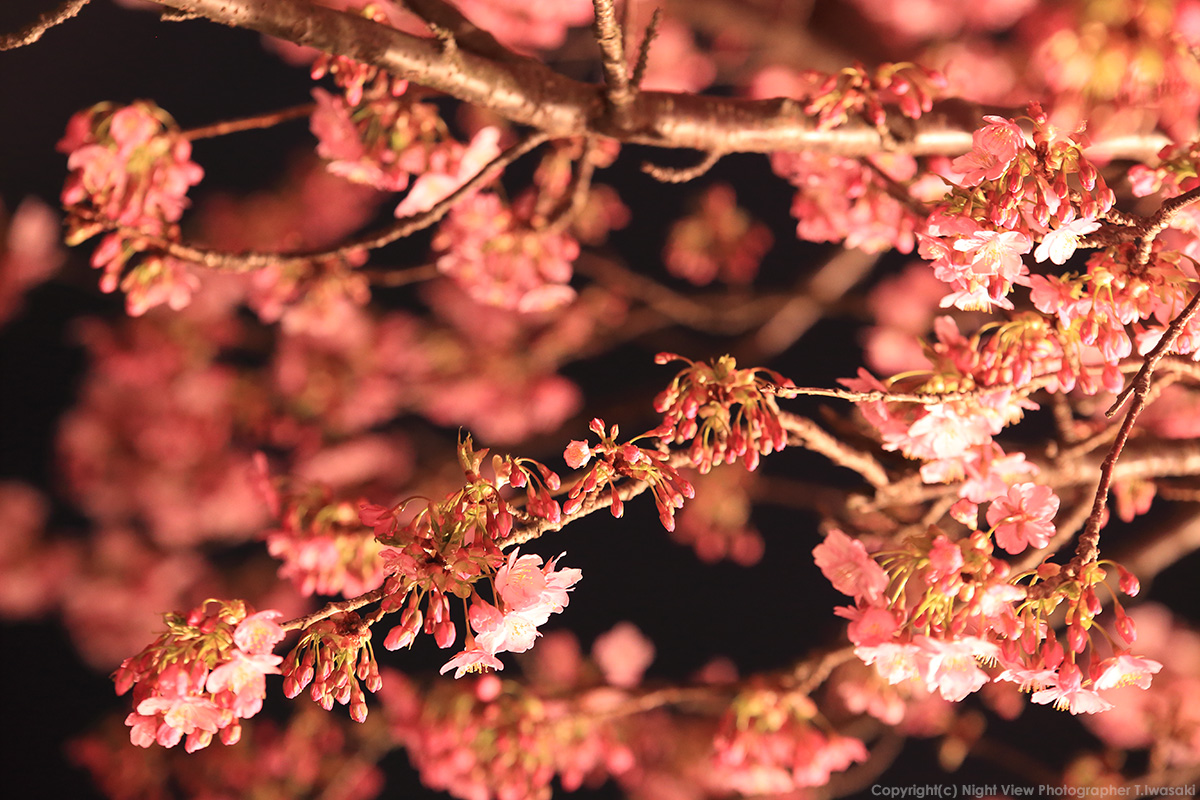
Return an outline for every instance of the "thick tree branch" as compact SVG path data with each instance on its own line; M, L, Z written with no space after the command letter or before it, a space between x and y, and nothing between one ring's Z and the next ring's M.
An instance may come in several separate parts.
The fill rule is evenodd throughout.
M62 0L55 9L45 12L28 24L16 31L9 33L0 33L0 51L10 50L31 44L39 40L47 30L75 17L90 0Z
M871 126L856 122L831 131L818 130L814 119L804 113L800 103L789 99L748 100L659 92L638 92L629 105L628 126L618 126L608 112L606 87L572 80L531 59L501 62L465 50L448 59L438 41L413 36L366 19L297 0L153 0L164 7L198 14L222 24L249 29L375 65L396 75L495 112L512 121L540 129L553 137L601 135L632 143L730 153L815 149L846 155L867 155L883 148L882 135ZM948 103L916 123L899 118L893 131L899 151L917 155L958 155L970 149L978 115L975 108L961 103Z
M615 15L614 0L593 0L594 14L593 32L601 52L606 84L606 95L609 101L615 122L619 127L625 127L629 121L628 113L635 94L629 78L623 33Z

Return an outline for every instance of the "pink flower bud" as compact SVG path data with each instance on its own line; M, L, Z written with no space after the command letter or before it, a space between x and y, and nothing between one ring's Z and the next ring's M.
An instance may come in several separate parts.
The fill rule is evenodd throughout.
M1118 611L1115 625L1118 632L1125 641L1127 643L1132 645L1136 640L1137 636L1134 621L1122 611Z
M1140 591L1140 583L1137 577L1120 565L1116 565L1119 575L1119 589L1129 597L1135 597Z
M1088 646L1088 637L1086 632L1081 624L1072 624L1068 626L1068 643L1072 651L1076 653L1081 653Z

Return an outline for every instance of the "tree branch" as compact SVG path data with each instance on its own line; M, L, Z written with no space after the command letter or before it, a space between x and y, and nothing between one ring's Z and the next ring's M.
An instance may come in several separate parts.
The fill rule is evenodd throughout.
M1095 560L1098 556L1099 532L1116 463L1132 430L1137 417L1146 404L1151 385L1151 378L1156 366L1200 308L1200 292L1198 292L1179 315L1172 322L1156 346L1145 358L1144 364L1129 387L1107 412L1110 417L1121 405L1132 389L1132 400L1112 445L1101 466L1099 480L1092 509L1077 547L1076 556L1071 565L1076 569Z
M254 271L272 265L305 265L316 261L345 258L363 250L377 249L433 225L446 215L462 198L493 180L510 164L548 139L544 133L535 132L500 154L455 191L426 211L399 219L391 225L379 231L353 239L333 249L274 253L252 252L232 253L201 248L148 235L137 229L120 225L90 212L73 209L71 213L87 221L101 223L109 230L118 231L172 257L218 271L240 273Z
M464 50L449 59L437 40L413 36L364 18L295 0L152 0L162 6L198 14L223 24L248 29L365 62L482 108L486 108L514 122L538 128L554 138L597 134L630 143L722 153L818 150L846 156L862 156L880 151L884 146L882 134L872 126L857 121L833 130L818 130L816 120L803 112L802 104L790 99L751 100L661 92L638 91L629 105L629 126L619 127L608 112L604 86L575 81L530 58L503 62ZM913 155L958 155L971 150L973 131L980 121L977 107L958 101L947 101L915 122L902 118L891 120L896 151ZM1156 135L1122 139L1121 146L1142 153L1149 147L1161 148L1169 139ZM1125 157L1123 149L1108 147L1104 150L1111 159Z
M617 126L624 128L630 122L629 111L635 92L629 78L623 35L615 16L614 0L593 0L594 14L593 32L601 52L606 84L606 94Z
M806 418L790 413L785 412L780 414L780 421L784 429L794 436L797 441L788 444L797 444L825 456L838 465L852 470L858 473L877 489L889 485L890 481L885 470L872 455L855 449L837 439Z
M55 9L43 13L30 23L12 33L0 33L0 51L10 50L31 44L39 40L47 30L75 17L90 0L63 0Z

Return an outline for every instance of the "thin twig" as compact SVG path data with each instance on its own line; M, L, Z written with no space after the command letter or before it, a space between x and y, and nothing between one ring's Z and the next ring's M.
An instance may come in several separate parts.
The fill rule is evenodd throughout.
M308 103L272 112L239 119L220 122L183 131L183 137L192 141L220 136L250 130L269 128L285 122L310 116L316 107L314 103Z
M938 393L911 393L884 391L857 391L816 387L792 387L768 386L765 391L783 398L793 398L799 396L821 396L842 399L854 402L906 402L930 405L979 397L998 392L1034 391L1047 385L1055 378L1055 374L1046 374L1021 383L1010 383L982 386L969 390Z
M662 9L656 7L646 28L639 49L638 58L633 72L632 81L633 87L640 88L645 77L651 45L658 34L658 29L662 16Z
M558 211L557 210L540 230L551 234L563 231L575 220L586 205L595 169L595 161L593 157L593 140L589 139L585 144L582 156L569 191L567 200Z
M722 150L714 150L707 153L701 162L693 166L679 168L653 164L647 161L642 163L641 170L660 182L676 184L688 182L700 177L709 171L725 154Z
M1174 197L1165 200L1156 213L1146 217L1111 210L1104 216L1109 223L1088 236L1080 237L1078 246L1082 248L1104 247L1127 243L1135 243L1137 247L1133 261L1138 268L1148 265L1153 244L1159 234L1169 226L1176 216L1190 205L1200 200L1200 186Z
M389 270L381 268L366 269L359 271L372 286L387 288L396 288L433 279L441 275L435 264L427 264L400 270Z
M541 518L534 519L527 523L514 526L513 531L501 543L501 548L507 548L528 542L548 532L557 531L576 520L612 505L612 492L602 491L588 496L579 509L568 515L563 515L557 523ZM651 486L646 480L628 480L618 486L617 491L622 503L643 493ZM693 465L687 450L673 452L666 463L677 469Z
M344 259L365 251L377 249L435 224L466 196L497 177L508 165L546 140L548 135L536 131L502 153L451 194L426 211L399 219L391 225L381 230L350 241L333 249L274 253L251 252L238 254L200 248L148 235L138 229L122 226L88 211L73 209L69 212L85 220L102 224L108 230L119 231L149 247L181 260L218 271L240 273L254 271L272 265L290 266L307 265L315 261Z
M394 591L394 587L389 587L386 582L382 586L356 597L345 600L329 602L316 611L280 624L284 630L300 630L305 629L322 620L338 614L356 610L379 600Z
M1101 466L1100 476L1092 509L1080 539L1070 571L1075 572L1098 557L1099 532L1104 513L1116 463L1131 433L1135 421L1145 405L1151 386L1151 377L1156 366L1200 308L1200 292L1198 292L1179 315L1172 322L1156 346L1146 357L1142 368L1131 383L1133 389L1131 402L1113 443ZM1109 411L1115 413L1121 403L1116 403Z
M47 30L61 24L77 15L90 0L64 0L56 8L38 15L34 20L16 31L9 33L0 33L0 51L10 50L31 44L39 40Z
M1110 426L1094 435L1080 441L1073 446L1063 450L1057 456L1057 460L1072 460L1096 449L1106 443L1111 442L1116 435L1119 428ZM1177 373L1162 374L1159 380L1153 383L1146 397L1145 404L1150 404L1164 388L1178 381L1181 376Z
M789 444L796 444L825 456L837 465L853 470L878 489L889 485L890 480L885 470L873 456L868 453L857 450L842 442L806 418L789 412L782 412L779 418L784 429L795 437L794 443L789 436Z

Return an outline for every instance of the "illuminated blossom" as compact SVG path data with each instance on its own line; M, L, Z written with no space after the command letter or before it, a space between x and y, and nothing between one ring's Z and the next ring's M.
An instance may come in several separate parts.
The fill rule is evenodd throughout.
M1007 494L993 501L986 514L988 524L994 527L996 544L1011 554L1021 553L1029 546L1040 549L1047 545L1056 530L1052 520L1059 508L1059 499L1049 487L1028 483L1021 483L1010 487Z
M862 599L871 604L878 603L887 587L888 579L882 568L867 552L862 542L851 538L836 528L812 551L818 567L835 588L844 594Z

